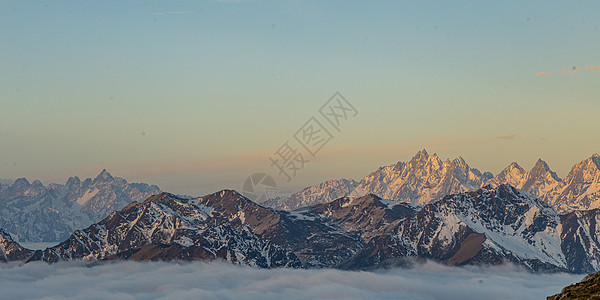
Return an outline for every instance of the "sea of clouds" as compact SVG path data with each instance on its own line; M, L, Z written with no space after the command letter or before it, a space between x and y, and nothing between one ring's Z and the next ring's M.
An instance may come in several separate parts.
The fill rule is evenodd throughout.
M329 269L311 270L283 269L266 270L220 262L169 263L165 262L118 262L99 264L92 264L81 262L70 262L49 265L45 263L0 264L0 298L5 299L281 299L289 300L298 299L543 299L547 296L557 293L565 286L579 281L585 276L569 274L531 274L512 266L486 267L450 267L428 262L409 269L392 269L368 272Z

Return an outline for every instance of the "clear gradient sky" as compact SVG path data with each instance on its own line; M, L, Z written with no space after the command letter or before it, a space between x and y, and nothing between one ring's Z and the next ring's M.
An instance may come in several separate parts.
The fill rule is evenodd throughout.
M422 147L445 158L463 157L473 167L496 173L515 160L528 170L540 156L563 178L572 165L600 151L600 22L598 1L109 1L0 1L0 178L24 177L62 183L70 176L91 177L106 168L114 175L155 184L171 192L199 195L225 188L239 188L244 178L257 170L276 173L267 160L336 91L340 91L360 112L289 184L278 178L281 190L293 190L331 178L361 178L378 167L409 159Z

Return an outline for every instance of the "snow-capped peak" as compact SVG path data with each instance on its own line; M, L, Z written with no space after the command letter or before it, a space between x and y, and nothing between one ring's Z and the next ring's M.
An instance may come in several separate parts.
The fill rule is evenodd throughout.
M515 162L513 162L495 177L486 183L494 186L498 186L504 184L508 184L515 187L519 188L523 183L526 177L527 172Z
M453 160L453 164L462 168L465 168L467 165L464 159L460 156L459 157Z
M593 162L596 167L596 168L600 169L600 156L596 153L592 155L589 159Z
M514 162L512 162L507 168L508 170L512 170L525 171L518 163Z
M544 200L550 203L560 212L566 212L576 210L585 210L589 209L600 208L600 156L594 155L575 165L565 179L554 189L547 194L543 196Z
M429 155L425 149L424 149L420 151L412 158L411 162L416 161L426 161L429 157Z
M538 160L532 169L529 173L532 174L528 176L536 176L538 177L545 176L545 174L549 174L555 181L560 182L561 180L556 174L556 173L552 171L546 162L541 159L538 159Z
M158 187L140 183L129 184L125 179L114 177L104 169L94 180L88 178L82 183L78 177L70 177L65 185L57 184L50 184L46 187L37 179L31 184L24 178L17 179L12 186L0 190L0 226L13 235L17 241L24 242L56 241L63 239L74 230L83 228L107 215L111 212L122 208L133 201L142 201L152 195L160 192Z
M281 198L272 204L266 203L272 207L280 209L292 209L333 200L345 196L357 194L359 196L372 193L381 198L420 205L425 204L432 200L439 199L448 194L464 192L478 188L491 177L489 173L483 174L476 169L471 169L462 157L453 160L441 161L437 154L429 155L424 148L416 154L408 163L399 162L392 165L381 167L365 177L359 183L352 180L342 180L328 181L305 189L287 198Z
M475 190L488 184L495 187L503 184L507 184L526 191L542 199L561 212L570 211L575 208L582 209L600 207L600 155L596 154L574 166L570 174L563 180L553 172L545 161L538 159L533 168L528 172L515 161L495 176L488 172L483 173L470 167L462 157L442 162L436 154L430 155L423 149L415 154L410 161L381 167L358 182L351 180L340 180L328 181L305 189L288 197L281 197L265 204L277 209L295 209L303 206L330 201L345 196L356 194L352 191L361 191L360 195L372 193L384 199L423 205L449 194ZM570 188L566 196L557 197L565 191L568 184L579 186ZM578 204L561 207L560 202L570 201Z

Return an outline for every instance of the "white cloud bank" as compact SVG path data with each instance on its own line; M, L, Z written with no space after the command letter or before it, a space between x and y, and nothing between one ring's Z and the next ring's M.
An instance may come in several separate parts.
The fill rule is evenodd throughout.
M80 262L49 265L44 263L33 263L25 265L5 264L0 266L0 298L5 299L283 299L287 300L298 299L544 299L549 295L557 293L565 286L581 280L584 275L560 274L535 275L507 266L488 268L455 268L429 263L410 269L397 269L374 272L357 272L333 270L304 270L284 269L268 270L237 266L222 262L202 263L168 263L160 262L146 263L122 262L98 265L91 267Z

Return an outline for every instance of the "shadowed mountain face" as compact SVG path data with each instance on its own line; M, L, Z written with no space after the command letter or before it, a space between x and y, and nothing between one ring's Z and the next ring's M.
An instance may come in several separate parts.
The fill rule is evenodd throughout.
M497 186L506 184L528 192L543 200L560 213L581 210L600 208L600 157L597 153L575 166L563 181L549 167L541 158L530 171L526 171L516 163L511 164L495 177L489 172L482 173L470 167L461 157L453 160L442 161L436 154L430 155L424 150L419 152L408 162L403 162L380 168L359 181L345 179L328 181L305 189L288 197L281 197L267 201L264 205L278 209L292 210L302 207L331 201L349 195L358 196L371 193L388 200L423 205L441 199L447 195L476 190L486 185Z
M266 268L283 267L366 269L405 264L408 259L419 258L430 259L451 265L515 263L533 271L551 271L590 272L600 269L600 255L595 222L599 211L591 211L560 216L544 202L527 193L506 185L495 187L490 186L474 191L450 195L421 207L384 200L374 195L359 197L346 197L294 211L279 211L263 207L229 189L199 198L186 198L164 193L149 198L142 203L134 202L86 229L75 231L70 238L54 247L33 252L26 260L53 262L76 259L99 260L121 259L144 260L194 260L219 259Z
M147 259L220 259L267 268L284 266L295 267L305 266L312 267L335 266L352 255L360 248L361 242L357 237L337 232L326 224L301 217L285 212L277 213L256 204L234 191L225 190L221 192L198 198L182 198L166 193L151 197L142 203L133 203L86 229L74 233L71 238L55 247L36 252L28 261L42 260L51 262L73 259L111 259L116 258Z
M152 195L160 192L158 187L145 184L129 183L122 178L114 177L104 169L95 179L89 178L83 181L76 177L71 177L65 185L52 184L45 186L39 181L30 182L24 178L17 179L12 185L3 185L0 189L0 227L11 233L16 240L26 242L52 242L66 239L73 231L86 227L95 222L99 221L113 211L121 209L132 201L142 201Z
M14 261L18 261L27 259L31 255L33 251L24 248L16 242L12 240L12 237L7 232L0 228L0 262Z
M537 199L509 186L503 185L496 188L488 187L476 191L452 195L431 203L403 220L391 223L378 235L371 239L362 251L348 263L352 266L368 267L374 265L395 264L407 255L437 260L451 265L474 264L497 264L503 262L512 262L533 270L547 271L566 270L567 266L561 248L561 240L558 230L559 218L553 210Z
M203 205L196 199L179 197L164 193L149 198L142 203L133 202L122 210L111 214L103 220L83 230L77 231L67 240L52 248L35 252L27 261L41 260L51 262L74 259L106 259L167 260L220 259L263 267L286 266L299 266L298 260L294 255L267 241L260 238L249 230L244 229L242 224L234 224L221 215L211 218L214 208ZM222 192L226 199L229 192Z

